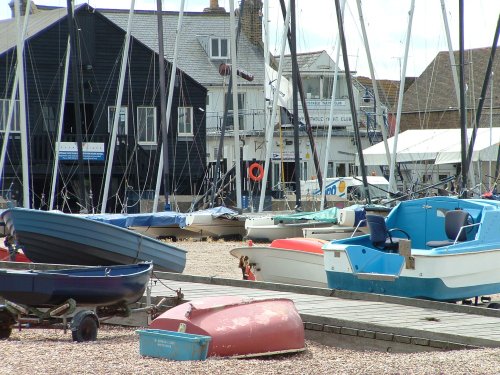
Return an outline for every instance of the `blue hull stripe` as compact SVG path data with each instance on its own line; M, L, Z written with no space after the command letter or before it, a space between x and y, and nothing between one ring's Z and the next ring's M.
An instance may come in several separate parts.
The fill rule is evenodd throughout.
M328 288L389 295L404 297L426 299L440 301L460 301L467 298L486 295L495 294L500 292L500 283L454 288L447 287L440 278L424 279L409 277L399 277L393 281L360 279L350 273L327 271Z

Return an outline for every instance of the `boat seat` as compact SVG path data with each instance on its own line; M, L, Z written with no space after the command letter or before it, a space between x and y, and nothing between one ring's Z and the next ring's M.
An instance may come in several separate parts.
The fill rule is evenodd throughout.
M451 210L446 212L445 217L445 232L448 239L444 240L432 241L428 241L426 245L429 247L439 247L451 245L455 243L455 241L460 242L466 241L466 231L460 229L464 226L468 224L469 213L466 211L457 209L455 210Z
M375 247L381 250L389 252L397 252L399 248L399 242L400 238L396 237L393 237L391 233L398 231L406 235L407 239L411 239L410 238L409 234L405 231L399 228L386 229L387 228L384 216L375 215L371 215L367 214L366 219L370 232L370 240Z

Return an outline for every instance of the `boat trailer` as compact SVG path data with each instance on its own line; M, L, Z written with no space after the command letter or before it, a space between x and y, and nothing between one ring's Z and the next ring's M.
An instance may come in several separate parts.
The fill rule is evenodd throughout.
M131 305L121 304L109 306L78 306L74 299L70 298L62 304L43 308L24 305L4 300L4 304L0 304L0 340L4 340L9 338L13 329L37 329L58 328L63 329L65 334L70 329L73 341L79 342L96 341L98 329L102 322L112 318L120 317L124 318L128 317L133 313L145 312L153 319L163 311L165 306L164 303L170 298L163 298L156 304L151 304L150 288L148 288L147 301L145 307L130 308ZM171 298L174 306L181 303L183 298L182 292L179 290L176 298Z

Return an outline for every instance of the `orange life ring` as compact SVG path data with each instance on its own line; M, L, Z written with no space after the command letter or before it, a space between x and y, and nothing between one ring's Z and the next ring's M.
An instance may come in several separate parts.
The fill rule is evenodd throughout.
M254 163L249 166L248 171L249 178L253 181L258 182L262 180L264 176L264 168L258 163ZM259 170L258 171L258 175L255 174L255 169Z

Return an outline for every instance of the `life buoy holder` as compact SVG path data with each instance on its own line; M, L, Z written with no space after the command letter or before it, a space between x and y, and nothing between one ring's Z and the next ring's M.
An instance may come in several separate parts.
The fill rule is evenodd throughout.
M264 169L261 164L257 163L254 163L249 166L248 170L248 174L250 179L255 182L258 182L262 180L264 176ZM259 174L255 174L255 170L257 170Z

